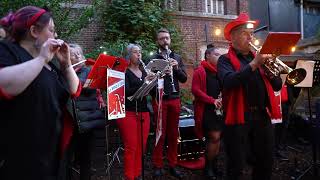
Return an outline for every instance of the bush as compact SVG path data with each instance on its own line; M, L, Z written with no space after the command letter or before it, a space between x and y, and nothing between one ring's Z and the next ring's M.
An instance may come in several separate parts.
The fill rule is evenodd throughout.
M115 56L123 56L128 43L136 43L142 46L142 53L144 58L150 56L150 52L157 50L155 39L156 32L159 28L164 27L170 30L173 44L172 47L176 52L180 51L182 41L176 28L169 14L170 12L166 10L162 7L163 1L159 0L113 0L103 8L100 8L100 12L105 29L102 39L103 42L93 53L87 54L87 57L95 58L99 52L105 51L109 54Z
M192 105L193 103L194 98L192 94L190 89L180 89L181 95L180 93L181 103L183 105Z
M94 15L94 12L96 12L96 7L99 7L99 4L101 4L100 0L92 0L92 5L78 9L73 8L76 2L75 0L49 0L51 1L45 0L0 0L0 16L2 17L9 13L9 12L13 12L17 10L22 7L30 5L40 7L44 7L48 8L53 14L56 27L57 35L58 33L59 38L66 40L70 39L71 36L75 34L88 25ZM72 13L76 13L76 18L71 17Z

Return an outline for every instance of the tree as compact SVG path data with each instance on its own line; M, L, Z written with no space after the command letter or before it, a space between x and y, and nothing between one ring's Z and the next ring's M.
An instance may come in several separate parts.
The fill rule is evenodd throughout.
M141 45L143 50L143 57L149 56L149 53L155 51L157 48L155 42L155 38L156 32L159 28L164 27L168 29L171 33L173 45L172 46L175 51L179 51L181 46L179 46L182 41L170 15L170 11L163 8L163 0L114 0L109 2L103 10L102 15L103 22L105 27L105 31L103 37L104 42L98 51L105 51L109 54L117 56L124 56L124 50L128 43L137 43Z
M56 26L56 28L59 38L66 40L70 39L71 37L83 28L87 26L91 20L94 15L96 8L101 3L100 0L92 0L92 6L84 6L83 8L79 9L74 8L75 4L76 4L76 0L49 0L51 1L45 0L0 0L0 16L2 17L9 13L9 12L13 12L24 6L31 5L41 7L47 7L53 14Z

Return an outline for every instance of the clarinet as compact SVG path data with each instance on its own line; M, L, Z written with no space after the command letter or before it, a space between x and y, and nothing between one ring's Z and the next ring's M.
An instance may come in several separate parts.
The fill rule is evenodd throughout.
M143 70L147 73L147 77L149 75L155 75L151 70L147 68L145 64L140 57L139 61L142 66ZM148 84L156 79L158 77L154 76L156 77L151 80L146 80L145 82Z
M171 79L172 92L177 92L174 84L173 72L173 68L174 67L170 66L170 69L171 73L170 71ZM165 58L170 64L169 58L169 54L170 56L171 51L168 47L168 45L166 45L165 48L166 52L166 56Z
M145 63L143 62L141 58L140 57L139 61L142 66L145 72L146 70L147 73L148 74Z

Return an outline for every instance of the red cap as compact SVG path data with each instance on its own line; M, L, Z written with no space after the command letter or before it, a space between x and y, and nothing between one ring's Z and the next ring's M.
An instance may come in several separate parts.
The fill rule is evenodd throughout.
M230 22L225 26L224 31L224 35L226 40L230 41L231 39L231 30L238 26L243 25L249 23L253 24L253 27L251 28L255 28L259 23L258 21L254 21L250 20L248 14L246 13L240 13L238 17L234 20Z

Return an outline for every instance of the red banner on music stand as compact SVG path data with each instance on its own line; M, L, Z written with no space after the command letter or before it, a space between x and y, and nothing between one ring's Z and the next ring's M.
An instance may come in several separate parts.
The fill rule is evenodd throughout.
M88 75L87 79L83 87L88 87L96 89L106 89L107 85L106 83L107 81L107 69L111 69L116 70L122 72L124 72L127 66L128 65L126 60L125 59L113 56L106 55L101 53L95 62L91 70Z
M125 73L109 69L107 71L107 93L108 99L107 97L108 116L108 120L116 119L125 117Z

